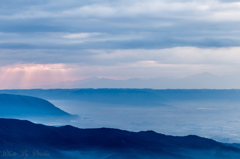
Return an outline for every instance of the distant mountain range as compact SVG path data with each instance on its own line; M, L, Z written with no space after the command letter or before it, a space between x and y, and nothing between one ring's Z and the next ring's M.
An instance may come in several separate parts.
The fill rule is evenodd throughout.
M32 87L35 88L43 88L47 89L52 88L141 88L164 89L240 89L240 75L233 75L217 76L207 72L199 74L183 78L133 78L125 80L116 80L104 78L100 78L94 77L76 81L71 81L63 82L51 85L40 86Z
M156 133L152 131L131 132L115 129L104 128L94 129L81 129L70 126L54 127L36 124L24 120L6 119L0 119L0 154L2 158L22 158L70 158L105 159L118 159L122 158L127 159L157 159L161 158L168 159L229 159L233 159L240 158L240 149L229 145L217 142L213 140L192 135L181 137L168 136L166 135Z
M75 118L76 116L70 114L56 107L52 104L46 100L34 97L20 95L4 94L0 94L0 115L1 117L14 118L40 118L45 119L45 118L49 120L54 118L65 119L63 118L68 119Z
M211 101L215 102L226 101L235 101L240 102L240 90L225 90L195 89L168 89L164 90L144 89L50 89L46 90L40 89L31 89L27 90L23 90L0 90L0 93L15 94L21 95L32 96L49 100L76 100L86 102L120 105L143 106L166 106L168 102L191 101L204 101L202 102Z

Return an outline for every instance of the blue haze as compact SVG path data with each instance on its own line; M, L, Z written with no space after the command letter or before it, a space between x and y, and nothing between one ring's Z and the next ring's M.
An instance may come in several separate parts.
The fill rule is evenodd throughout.
M53 89L51 90L1 90L0 93L4 93L28 95L39 97L48 100L56 106L69 113L79 115L80 119L71 120L71 122L58 122L46 121L45 124L58 125L64 125L68 124L83 128L92 128L107 127L123 129L133 131L140 131L153 130L160 133L175 135L186 135L193 134L217 140L223 142L239 142L240 129L238 129L240 108L240 90L209 90L205 89L199 90L162 90L140 89Z

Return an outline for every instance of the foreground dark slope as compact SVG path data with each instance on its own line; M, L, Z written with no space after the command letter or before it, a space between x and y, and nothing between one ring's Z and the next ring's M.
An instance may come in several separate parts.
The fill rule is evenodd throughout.
M54 106L54 105L47 101L39 98L27 96L17 95L4 94L0 94L0 116L3 117L15 118L19 118L24 117L22 118L33 117L35 118L40 117L44 117L42 118L49 117L73 117L73 116Z
M21 158L21 151L26 150L28 151L30 157L35 158L31 156L32 152L36 150L40 153L47 151L46 154L50 154L50 157L42 154L41 158L71 158L116 159L120 158L133 159L133 158L140 159L150 158L179 159L195 158L197 159L204 158L219 159L223 158L230 159L240 158L240 149L235 148L212 140L195 136L178 137L168 136L150 131L136 133L114 129L103 128L99 129L79 129L71 126L53 127L35 124L28 121L17 120L13 119L0 119L0 150L2 155L7 151L15 152L19 154L12 158Z

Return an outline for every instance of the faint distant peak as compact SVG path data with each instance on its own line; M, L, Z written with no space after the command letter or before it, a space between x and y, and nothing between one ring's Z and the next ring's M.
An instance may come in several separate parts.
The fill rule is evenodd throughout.
M90 77L88 78L83 79L86 80L84 79L90 80L97 80L101 78L95 77Z
M95 77L90 77L88 78L83 79L81 80L77 80L80 81L89 81L87 82L99 80L101 78Z
M183 79L187 79L198 78L216 78L220 76L218 76L208 72L202 72L204 73L197 74L183 78Z

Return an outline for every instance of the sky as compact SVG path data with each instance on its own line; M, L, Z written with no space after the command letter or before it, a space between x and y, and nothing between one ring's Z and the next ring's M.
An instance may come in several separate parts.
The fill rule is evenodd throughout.
M43 0L39 1L27 0L0 0L0 88L27 88L36 85L54 84L63 81L72 81L92 77L116 79L170 77L180 78L204 72L208 72L217 75L240 74L240 1L232 0L122 0L115 1L111 0L89 0L85 1L73 0Z

